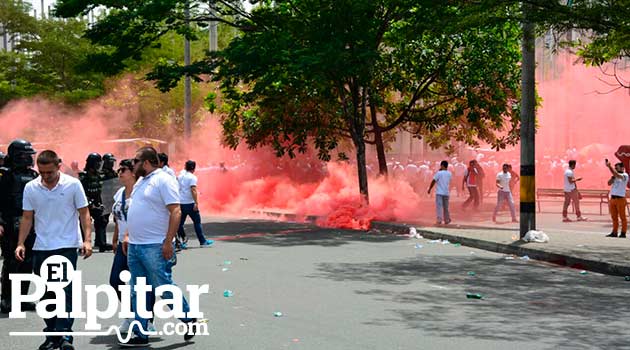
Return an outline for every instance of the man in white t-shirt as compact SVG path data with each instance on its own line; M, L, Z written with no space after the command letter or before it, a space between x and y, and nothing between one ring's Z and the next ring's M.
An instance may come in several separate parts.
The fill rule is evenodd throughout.
M84 259L92 255L91 236L91 222L86 195L79 180L60 171L61 161L55 152L47 150L40 153L37 158L37 164L40 176L27 184L24 190L23 205L23 215L19 230L19 239L15 254L17 261L25 261L25 241L34 224L36 239L33 248L33 270L37 275L45 275L46 271L40 271L45 260L53 255L60 255L68 259L76 270L79 249ZM73 337L67 335L62 337L46 335L46 341L38 348L44 350L60 349L65 350L73 350ZM45 332L72 332L73 318L61 318L54 317L45 319L46 325ZM65 295L66 311L70 312L72 304L72 282L64 287ZM56 294L52 291L47 291L41 300L54 299ZM83 238L79 227L79 221L83 230Z
M206 239L203 233L199 208L197 188L197 178L194 174L196 167L196 162L192 160L188 160L185 164L185 169L180 174L178 178L179 185L180 205L182 214L178 231L178 236L180 237L183 248L186 241L186 234L184 228L184 224L187 216L190 216L193 221L195 231L201 247L207 247L212 245L214 241Z
M433 179L427 192L430 196L433 187L437 184L436 195L436 202L437 220L436 224L439 226L444 218L444 224L449 224L451 221L449 210L449 204L450 184L452 176L451 172L448 169L448 162L443 160L440 164L440 170L435 174Z
M629 175L625 171L624 163L618 163L613 167L607 158L605 162L612 175L608 182L611 187L609 204L611 217L613 222L613 231L606 237L615 237L626 238L627 226L626 207L627 209L626 190L629 179ZM621 232L618 237L619 223L619 219L621 222Z
M512 196L510 187L510 183L512 178L510 171L510 164L503 164L502 171L497 174L496 181L496 187L498 188L497 197L497 204L494 211L492 219L496 224L496 217L498 212L503 205L504 202L507 202L510 212L512 218L512 222L518 222L516 218L515 212L515 208Z
M146 278L146 282L152 286L152 290L164 285L174 285L172 278L172 268L176 263L174 241L181 218L181 213L178 187L176 179L159 168L158 155L154 147L143 147L137 151L133 161L135 174L139 179L135 185L131 196L132 200L127 214L128 248L128 265L131 273L132 305L142 329L147 331L148 319L143 317L141 310L152 312L154 310L146 310L146 305L152 305L150 294L146 294L145 305L139 304L135 288L138 278L142 277ZM127 341L118 343L123 347L142 347L148 345L148 336L141 331L138 327L134 325L133 330L135 336ZM184 313L188 313L190 308L186 299L182 296L181 304ZM163 299L173 299L173 294L169 290L162 295ZM194 337L194 332L190 332L183 337L187 341ZM181 318L182 322L187 323L196 322L191 318Z
M574 171L576 167L576 161L571 159L568 163L569 167L566 170L564 174L564 201L562 214L563 218L563 222L569 222L573 221L568 218L568 207L572 202L577 216L577 221L586 221L586 218L581 216L580 205L579 206L580 196L577 187L577 182L582 181L582 178L576 178Z
M175 171L169 166L169 158L167 154L165 153L160 153L158 154L159 160L159 168L160 168L168 174L174 177L176 177Z

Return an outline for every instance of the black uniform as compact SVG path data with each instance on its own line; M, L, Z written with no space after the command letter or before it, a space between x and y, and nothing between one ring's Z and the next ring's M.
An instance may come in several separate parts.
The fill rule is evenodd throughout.
M80 173L79 178L83 186L89 205L89 212L94 224L95 240L95 246L99 248L102 251L107 250L106 232L107 222L104 218L104 208L101 196L104 177L103 174L96 170L88 170Z
M33 228L25 242L26 253L24 262L19 262L15 257L15 252L18 243L19 225L22 215L23 194L26 183L38 177L38 173L31 168L33 151L31 144L23 140L15 140L9 147L9 156L5 167L0 168L0 224L4 228L4 233L0 243L2 249L3 263L1 277L1 291L0 312L8 313L11 307L12 291L9 275L13 273L33 273L32 256L32 250L35 240L35 234ZM28 294L29 283L25 281L22 285L22 294ZM31 161L23 161L27 156ZM22 309L27 309L26 304ZM16 161L19 157L21 161Z

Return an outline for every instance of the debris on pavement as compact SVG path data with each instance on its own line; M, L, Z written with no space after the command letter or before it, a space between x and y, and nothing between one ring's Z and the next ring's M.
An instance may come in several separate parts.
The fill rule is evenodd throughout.
M227 298L228 297L232 297L234 295L233 291L229 290L225 290L223 294L225 298L226 297Z
M244 257L241 257L240 260L243 261L248 261L248 258Z
M516 259L512 256L505 256L504 259L507 260L513 260Z
M526 255L521 257L520 256L520 260L529 261L530 259L530 257Z
M461 243L456 243L452 245L455 247L461 247Z
M222 272L225 272L229 270L229 268L224 267L223 269L222 267Z
M274 317L282 317L283 315L283 313L278 311L273 313Z
M422 245L418 243L415 244L415 249L419 249L423 248L423 245Z
M223 263L223 265L230 265L233 263L229 260L225 260Z
M423 239L421 238L423 238L417 231L415 227L410 227L409 230L409 238Z
M526 233L522 240L526 242L546 243L549 242L549 237L542 231L531 230Z
M580 274L583 275L587 275L588 273L588 271L584 270L580 271Z
M482 299L484 298L482 294L476 293L467 293L466 296L469 299Z
M469 275L467 276L474 276L477 274L475 272L471 271L470 270L467 274Z

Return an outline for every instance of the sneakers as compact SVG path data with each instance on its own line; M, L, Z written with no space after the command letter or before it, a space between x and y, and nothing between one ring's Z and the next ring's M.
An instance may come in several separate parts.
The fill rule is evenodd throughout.
M447 225L451 223L451 222L450 218L449 220L447 220L444 222L446 226Z
M626 238L626 232L622 232L619 236L619 238Z
M198 322L196 321L198 320L194 319L185 323L189 325L188 330L190 331L184 335L184 340L188 342L189 341L195 336L197 331L198 331L198 328L196 327L191 326L191 324Z
M58 349L60 344L58 340L46 339L46 341L39 346L38 349L39 350L51 350Z
M435 225L441 225L442 223L443 222L439 220L437 221L436 221Z
M135 319L133 318L128 318L124 320L119 327L121 334L125 334L129 333L132 321Z
M118 345L124 348L140 347L144 347L148 346L149 343L148 338L143 338L135 336L127 341L127 342L122 341L118 343Z
M214 243L214 241L212 240L207 240L199 245L202 247L209 247L213 245Z
M562 221L566 223L567 222L572 222L572 220L567 217L564 217Z
M186 250L188 247L186 242L182 242L181 245L181 249L182 249Z
M59 349L62 350L73 350L75 349L73 345L67 339L63 339L60 343L59 345Z
M606 235L606 237L610 237L614 238L618 237L617 233L615 232L611 232L610 234ZM624 236L625 238L625 235Z
M579 217L578 216L577 221L587 221L588 219L584 217Z
M150 332L155 332L157 331L153 322L152 321L148 321L147 327L147 331Z

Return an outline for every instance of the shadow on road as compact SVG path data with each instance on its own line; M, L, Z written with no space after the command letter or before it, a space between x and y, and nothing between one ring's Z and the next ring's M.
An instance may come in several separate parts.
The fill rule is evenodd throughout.
M615 349L628 348L625 333L626 321L630 315L625 292L628 282L597 274L580 275L578 270L549 267L532 261L510 260L474 256L448 255L435 256L420 255L416 258L394 261L380 261L361 263L321 263L312 278L322 278L340 282L357 282L368 283L371 287L355 291L356 295L399 305L378 319L366 320L365 324L385 326L403 326L410 329L416 329L441 337L454 337L509 341L518 340L523 341L534 340L538 344L543 343L551 348L566 347L573 349ZM484 300L466 299L467 292L484 294ZM475 276L468 276L467 271L475 271Z
M344 245L352 241L375 242L390 242L407 239L403 236L397 236L389 234L381 234L370 232L323 228L309 224L249 220L218 222L207 223L202 226L208 238L226 240L239 243L265 245L279 247L301 246L314 245L332 247Z

